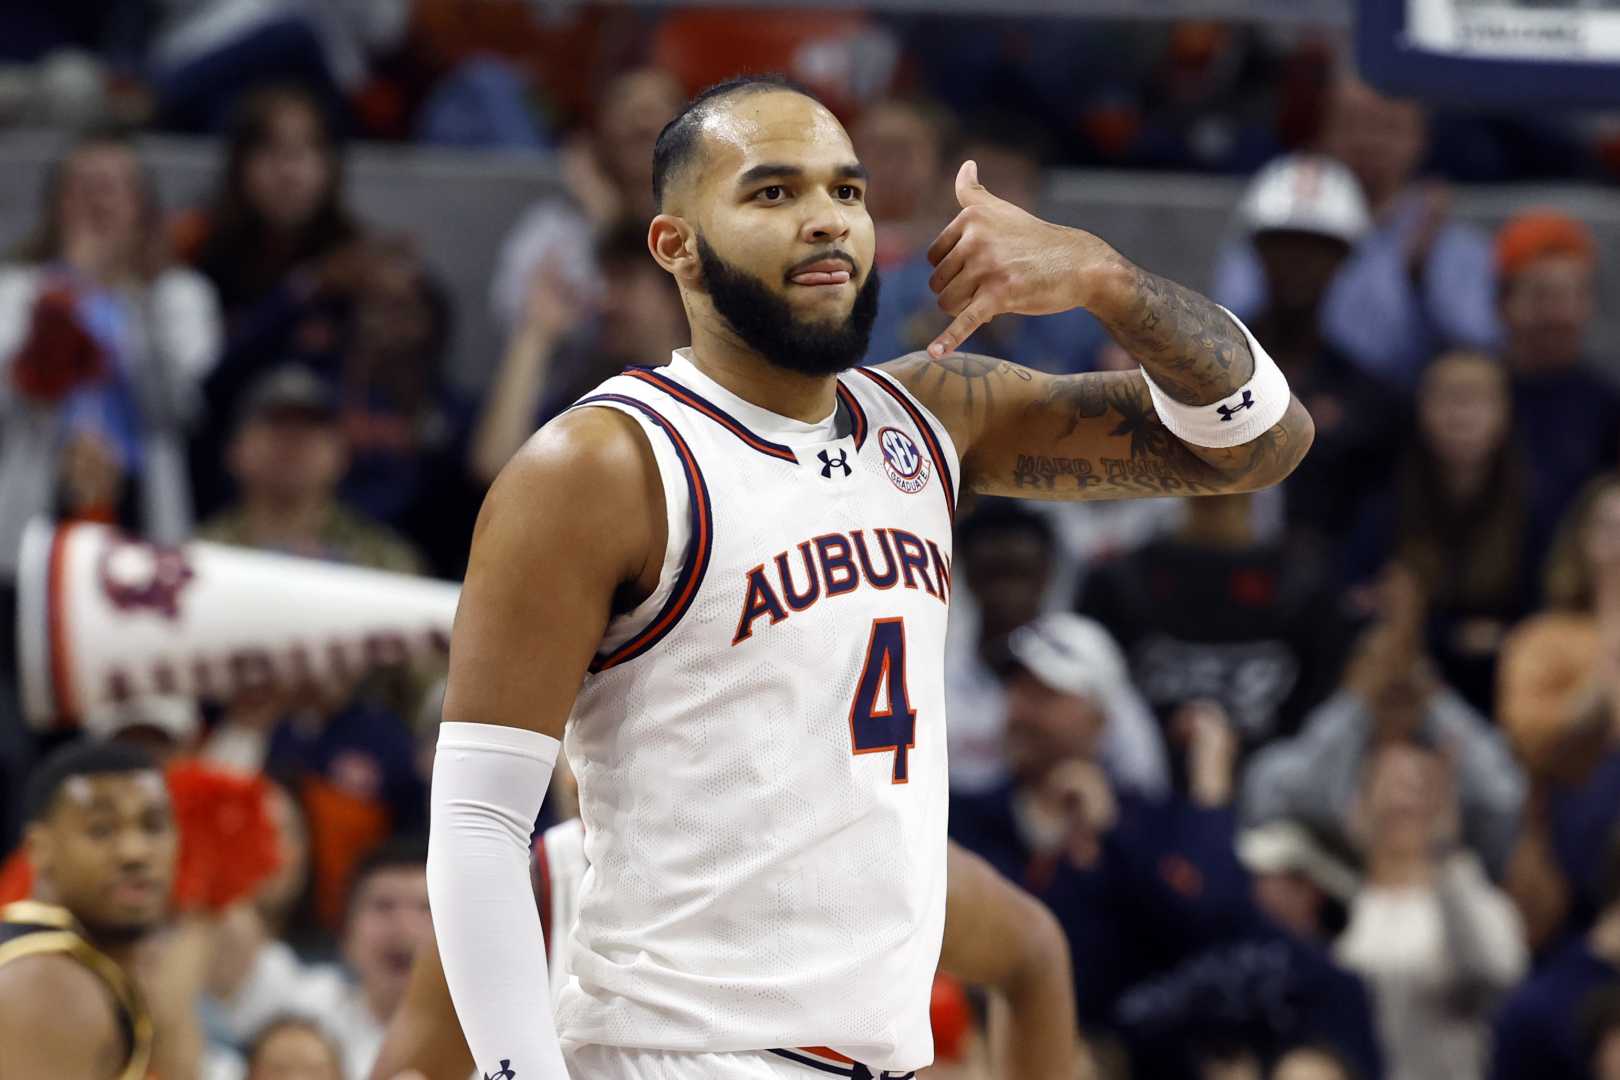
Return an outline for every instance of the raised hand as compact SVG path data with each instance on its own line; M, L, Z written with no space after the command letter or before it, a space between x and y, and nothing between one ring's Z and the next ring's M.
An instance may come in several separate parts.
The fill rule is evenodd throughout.
M941 306L954 320L927 348L935 359L959 347L974 331L1000 314L1045 315L1085 306L1090 281L1100 270L1117 269L1123 260L1110 246L1090 233L1049 223L988 191L978 180L976 163L970 160L961 165L954 186L961 210L933 243L926 254L935 269L929 283Z

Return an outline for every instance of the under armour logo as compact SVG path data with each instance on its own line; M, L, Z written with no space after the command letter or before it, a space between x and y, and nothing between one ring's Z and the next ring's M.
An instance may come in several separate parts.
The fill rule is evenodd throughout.
M501 1069L493 1075L485 1074L484 1080L515 1080L516 1074L515 1070L511 1069L509 1059L502 1059L500 1062Z
M836 457L831 456L827 450L821 450L818 455L823 466L821 472L822 478L831 478L833 468L843 469L843 475L847 477L851 474L851 468L847 463L847 451L839 450Z
M1254 404L1251 392L1245 388L1242 392L1242 400L1238 405L1234 406L1221 405L1218 409L1222 422L1230 422L1237 412L1243 409L1250 408Z

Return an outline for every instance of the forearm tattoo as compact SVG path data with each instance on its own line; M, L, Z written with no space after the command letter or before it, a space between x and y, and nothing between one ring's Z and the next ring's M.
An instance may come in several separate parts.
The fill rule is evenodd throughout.
M1095 312L1116 340L1148 371L1158 385L1171 397L1188 405L1211 404L1228 396L1250 381L1255 367L1244 334L1218 305L1194 291L1133 266L1131 283L1117 309Z

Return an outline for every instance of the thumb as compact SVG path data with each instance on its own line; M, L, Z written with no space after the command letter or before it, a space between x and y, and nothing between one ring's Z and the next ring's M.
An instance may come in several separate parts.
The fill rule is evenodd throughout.
M970 159L965 161L960 168L955 181L955 193L960 206L965 209L971 206L987 204L995 200L995 196L979 182L976 162Z

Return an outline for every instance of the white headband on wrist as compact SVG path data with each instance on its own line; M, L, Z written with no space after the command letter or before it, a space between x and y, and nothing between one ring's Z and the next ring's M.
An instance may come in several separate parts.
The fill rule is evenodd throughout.
M1254 363L1254 373L1249 382L1223 400L1204 405L1189 405L1176 401L1159 388L1144 368L1142 372L1157 414L1170 432L1188 444L1208 448L1229 448L1249 442L1281 420L1289 407L1291 395L1286 378L1241 320L1222 308L1242 332L1248 344Z

